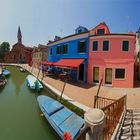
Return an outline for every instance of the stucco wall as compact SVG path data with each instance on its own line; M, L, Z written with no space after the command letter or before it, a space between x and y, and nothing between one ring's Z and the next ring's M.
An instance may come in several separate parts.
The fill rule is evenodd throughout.
M105 84L105 68L112 68L112 87L127 87L125 88L133 87L134 79L134 56L135 42L135 38L134 36L120 35L110 35L108 36L102 36L90 37L89 57L88 64L88 83L93 84L93 77L92 70L94 66L99 67L99 78L100 80L102 76L103 78L103 84ZM122 80L116 80L115 77L115 68L124 68L125 70L125 78ZM129 51L127 52L122 51L122 41L125 40L129 41ZM103 40L109 40L109 51L106 51L106 52L102 50L102 46ZM97 40L98 42L98 51L92 51L92 42L94 41Z

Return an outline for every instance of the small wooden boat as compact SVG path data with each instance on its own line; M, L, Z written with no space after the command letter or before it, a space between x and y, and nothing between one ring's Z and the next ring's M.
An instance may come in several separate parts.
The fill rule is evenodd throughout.
M6 69L3 69L3 70L2 74L6 76L9 76L10 75L10 71Z
M7 81L4 75L0 75L0 86L4 86L5 85Z
M84 125L84 120L73 112L68 109L65 107L60 103L49 97L43 95L39 95L37 99L41 110L43 113L45 117L60 137L62 139L64 139L65 134L67 134L67 131L70 135L71 139L72 140L77 136L81 129Z
M22 72L23 72L27 71L23 68L20 68L21 73Z
M34 89L32 90L36 89L38 91L42 89L43 87L41 83L40 83L38 79L37 81L37 78L32 75L28 75L26 78L27 85L31 88L29 89Z

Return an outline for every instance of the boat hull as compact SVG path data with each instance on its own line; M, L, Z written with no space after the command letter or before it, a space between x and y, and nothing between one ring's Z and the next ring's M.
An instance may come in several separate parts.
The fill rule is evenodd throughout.
M35 82L38 81L39 86L38 88L41 89L43 88L42 84L39 82L40 81L36 79L38 78L33 77L35 76L29 75L26 77L26 82L29 87L31 90L35 90L36 88Z
M69 132L71 136L72 140L74 139L79 132L81 128L82 128L84 124L84 120L73 112L68 109L61 104L57 101L54 100L49 97L43 95L39 96L38 95L37 101L38 99L39 106L45 117L60 137L62 140L65 132Z

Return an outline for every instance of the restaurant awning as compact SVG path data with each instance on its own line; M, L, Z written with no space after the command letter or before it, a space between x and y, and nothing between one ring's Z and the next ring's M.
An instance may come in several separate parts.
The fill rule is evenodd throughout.
M41 64L48 65L54 65L55 62L42 61Z
M55 66L62 67L71 68L75 68L79 67L80 64L83 63L84 59L63 59L59 60L59 61L54 63Z

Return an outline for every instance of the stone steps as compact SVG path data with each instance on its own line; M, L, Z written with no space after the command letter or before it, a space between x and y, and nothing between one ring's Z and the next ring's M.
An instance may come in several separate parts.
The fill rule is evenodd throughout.
M130 109L132 110L127 110L125 114L122 119L122 121L120 125L120 127L115 140L140 140L140 110L134 110Z

